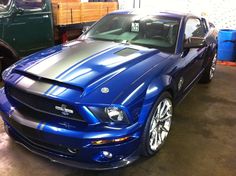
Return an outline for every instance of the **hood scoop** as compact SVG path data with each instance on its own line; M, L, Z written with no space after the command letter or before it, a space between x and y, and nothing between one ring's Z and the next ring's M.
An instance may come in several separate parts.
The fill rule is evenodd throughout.
M126 57L131 55L139 51L139 50L131 48L125 48L113 54L117 54L115 55Z

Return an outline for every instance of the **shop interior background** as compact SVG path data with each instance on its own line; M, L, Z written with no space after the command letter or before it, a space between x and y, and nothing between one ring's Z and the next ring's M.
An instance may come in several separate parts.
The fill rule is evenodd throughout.
M208 17L209 21L213 22L218 29L236 29L236 1L234 0L119 0L120 8L121 9L132 9L133 7L137 8L141 7L141 9L148 9L164 11L166 10L171 11L190 12L194 14L203 16Z

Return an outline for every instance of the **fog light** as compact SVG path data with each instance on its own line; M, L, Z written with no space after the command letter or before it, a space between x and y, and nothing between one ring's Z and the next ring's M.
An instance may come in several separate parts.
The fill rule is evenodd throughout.
M102 153L104 157L105 157L109 159L111 159L113 155L111 155L113 154L107 151L103 151Z

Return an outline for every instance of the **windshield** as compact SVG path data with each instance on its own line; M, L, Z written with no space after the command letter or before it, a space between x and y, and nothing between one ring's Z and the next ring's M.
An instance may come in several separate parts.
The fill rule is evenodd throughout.
M178 19L159 16L145 16L141 17L136 15L113 14L106 16L90 29L83 37L92 39L97 40L105 40L110 41L127 43L132 44L139 45L151 48L156 48L164 52L173 53L175 52L176 42L178 33L179 25L179 21Z

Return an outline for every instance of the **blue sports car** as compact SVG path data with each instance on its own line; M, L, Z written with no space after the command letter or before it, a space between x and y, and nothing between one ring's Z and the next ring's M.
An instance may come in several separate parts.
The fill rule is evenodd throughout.
M181 14L169 12L162 12L146 14L135 11L116 11L104 17L88 29L76 40L31 55L19 61L4 71L2 75L4 83L4 88L0 89L0 113L5 125L6 132L16 141L24 146L32 152L48 158L52 161L80 168L98 170L112 169L128 165L141 156L152 156L158 151L165 141L170 130L174 106L189 92L194 84L198 82L208 83L212 80L216 66L215 56L217 45L215 33L205 19L189 14Z

